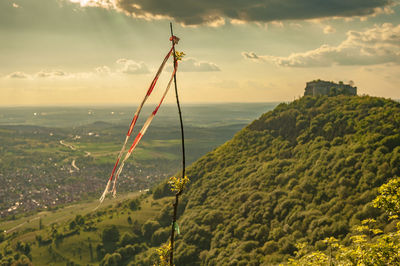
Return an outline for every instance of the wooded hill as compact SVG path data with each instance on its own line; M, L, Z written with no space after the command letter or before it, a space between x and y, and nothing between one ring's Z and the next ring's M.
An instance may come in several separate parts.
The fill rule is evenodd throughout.
M178 222L180 234L176 235L175 265L274 265L287 262L298 250L297 243L307 243L308 250L325 250L328 244L322 240L328 237L335 237L344 245L354 244L352 227L360 225L363 219L374 218L385 233L396 230L396 220L389 220L389 214L372 206L372 202L378 194L378 187L395 177L400 177L400 103L387 99L365 96L305 97L287 104L283 103L237 133L232 139L192 164L187 170L187 175L191 180L180 201ZM54 212L55 217L63 212L71 212L69 220L61 222L49 221L51 214L28 218L24 226L39 221L39 226L30 227L23 231L5 235L0 233L0 262L9 265L17 260L42 265L151 265L159 263L156 249L169 240L173 197L168 184L164 182L151 191L152 195L143 194L137 199L117 199L113 206L105 204L96 211L84 212L74 218L81 206ZM395 253L400 245L400 230L396 238ZM396 201L400 211L399 192Z
M282 103L273 110L265 114L235 135L233 139L201 158L189 168L187 174L192 181L184 195L185 210L178 221L181 231L177 241L176 265L191 265L195 262L208 265L254 265L275 263L285 260L296 251L295 243L306 242L321 250L326 248L323 239L332 236L342 240L344 244L349 243L351 226L358 225L362 219L375 218L386 230L393 230L395 224L387 222L387 215L372 206L371 202L377 195L377 188L392 178L400 175L400 103L391 100L366 96L360 97L339 96L335 97L304 97L288 104ZM165 184L154 190L154 197L160 197L168 191Z

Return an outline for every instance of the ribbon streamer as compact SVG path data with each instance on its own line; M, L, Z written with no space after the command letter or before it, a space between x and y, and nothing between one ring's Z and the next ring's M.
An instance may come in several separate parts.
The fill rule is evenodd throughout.
M130 156L146 132L162 103L168 92L173 80L173 78L177 70L177 64L176 64L173 72L167 86L161 99L159 103L152 113L148 118L142 127L142 128L136 137L127 153L124 158L116 173L114 180L113 189L112 188L113 195L115 198L116 192L116 183L119 176L123 169L124 165L126 161Z
M102 195L99 200L101 204L103 202L106 196L109 191L112 180L114 179L112 192L115 198L116 192L116 186L117 180L122 171L125 163L142 138L157 112L161 105L171 85L173 78L176 73L177 69L177 62L174 66L174 69L169 82L165 91L158 105L152 113L148 118L140 131L133 142L129 150L126 154L123 160L119 166L119 163L126 148L127 143L130 137L139 116L143 106L153 90L165 65L172 53L174 46L169 51L165 57L148 89L146 94L140 105L139 105L133 118L128 131L124 142L117 158L117 159L107 183L106 187ZM116 170L118 166L118 170Z

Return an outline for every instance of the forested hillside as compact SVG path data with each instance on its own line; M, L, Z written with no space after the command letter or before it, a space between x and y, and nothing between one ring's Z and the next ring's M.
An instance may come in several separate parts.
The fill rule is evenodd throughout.
M367 218L376 218L385 230L392 230L395 225L387 223L387 215L372 206L371 202L377 195L377 188L392 178L400 175L400 104L383 98L338 96L313 98L305 97L288 104L281 104L272 111L265 114L235 135L233 139L202 158L191 166L188 172L191 182L188 191L184 193L185 210L179 221L181 233L177 241L176 265L193 265L193 261L209 265L253 265L274 263L285 260L296 251L296 242L308 242L317 249L326 249L323 239L332 236L341 240L345 244L350 242L350 228ZM165 186L160 186L155 192L155 196L159 197Z
M362 260L368 265L394 265L399 262L400 230L395 235L397 218L392 214L400 214L400 141L400 103L391 100L366 96L337 96L333 97L305 97L287 104L281 104L240 131L232 139L192 164L186 171L190 181L182 196L178 210L178 231L176 235L175 265L276 265L280 263L291 263L295 265L324 265L330 262L344 261L355 264ZM81 211L81 215L76 215L83 206L77 205L50 213L40 213L7 227L12 233L0 234L0 262L29 261L39 265L152 265L158 263L157 248L169 240L173 197L167 182L163 182L151 191L152 195L142 194L137 200L130 197L110 201L95 211ZM378 188L392 180L380 189L382 196L374 205L384 208L387 212L374 207L373 200L378 196ZM354 236L356 226L368 235ZM376 257L387 258L390 263L377 263ZM373 256L367 258L362 251L367 249ZM27 228L22 231L9 228L13 226ZM334 245L334 253L329 253ZM374 222L373 229L368 229Z

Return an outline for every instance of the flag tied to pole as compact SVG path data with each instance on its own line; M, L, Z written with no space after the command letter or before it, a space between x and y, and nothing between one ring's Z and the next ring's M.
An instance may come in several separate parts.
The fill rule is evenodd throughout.
M168 92L178 68L178 62L185 54L182 52L175 52L174 59L174 67L168 83L159 103L151 114L147 119L140 131L136 136L133 142L123 158L123 155L125 152L127 144L138 119L143 106L151 94L156 85L159 78L167 62L174 50L174 46L179 43L179 38L173 35L170 39L172 46L165 57L157 71L155 76L152 81L141 103L138 107L133 117L126 135L125 140L119 153L109 178L105 189L99 200L103 202L105 198L108 193L112 191L114 198L116 195L116 187L117 181L122 171L126 161L130 156L146 132L162 103ZM110 190L110 186L113 181L113 186L111 191Z

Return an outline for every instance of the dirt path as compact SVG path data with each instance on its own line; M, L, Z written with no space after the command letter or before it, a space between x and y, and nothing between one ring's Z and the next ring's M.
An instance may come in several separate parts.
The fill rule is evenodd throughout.
M73 145L64 143L64 141L62 140L60 140L59 143L64 146L70 148L72 150L76 150L76 149Z
M77 160L73 159L71 165L75 170L79 171L80 170L76 165L75 163L76 161Z
M27 221L24 222L10 229L5 231L6 234L7 232L7 234L12 232L13 231L26 224L27 223L29 222ZM40 219L40 217L37 217L29 221L30 222L34 221L38 219Z
M59 143L64 146L70 148L72 150L76 150L76 147L70 144L65 143L63 140L60 140ZM71 164L72 168L75 169L76 171L80 171L80 170L76 165L76 159L73 159L72 163ZM91 155L91 153L87 151L84 151L85 155L85 157L87 157ZM73 171L71 168L70 172L74 172Z

